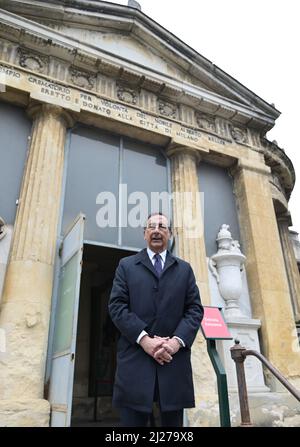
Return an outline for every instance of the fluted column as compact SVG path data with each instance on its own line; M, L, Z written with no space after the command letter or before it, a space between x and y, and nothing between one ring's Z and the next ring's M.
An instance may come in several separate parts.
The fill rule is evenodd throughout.
M290 290L291 298L295 321L300 322L300 278L296 259L294 251L290 237L289 227L291 224L291 220L290 215L288 213L277 216L277 220L283 255L285 263L287 276Z
M246 268L252 306L254 317L261 320L261 337L264 355L285 375L291 379L298 380L300 369L300 352L297 340L288 284L284 263L269 181L270 169L261 162L251 161L240 159L237 168L233 172L236 198L239 214L241 233L245 253L247 257Z
M193 269L200 292L202 304L210 305L210 296L208 282L208 275L201 206L201 194L199 194L199 186L197 165L201 158L199 151L191 148L179 146L170 146L166 152L171 161L172 189L173 200L174 230L176 241L176 255L190 263ZM208 356L206 343L200 329L192 347L192 357L193 373L196 407L185 411L189 426L198 426L205 425L207 416L205 409L208 407L218 409L218 398L216 394L216 381L215 374Z
M198 178L197 165L201 157L199 151L187 147L177 146L174 147L170 146L167 151L167 155L171 160L173 205L174 225L174 229L176 240L178 256L187 261L192 265L201 294L202 304L209 304L210 300L208 286L208 275L204 237L204 229L202 217L201 197Z
M0 326L5 343L4 351L0 352L0 424L13 425L22 425L25 419L27 425L48 425L49 406L47 401L43 400L44 374L46 358L53 278L53 268L57 235L57 229L60 206L64 158L64 149L67 127L71 125L71 118L62 108L45 104L32 106L27 111L33 119L33 124L28 158L23 179L10 257L5 280L0 318ZM10 407L10 419L6 409Z

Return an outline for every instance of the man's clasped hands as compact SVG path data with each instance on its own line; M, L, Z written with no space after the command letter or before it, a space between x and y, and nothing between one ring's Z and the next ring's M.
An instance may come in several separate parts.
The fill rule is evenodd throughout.
M173 360L173 355L180 349L181 345L178 339L174 337L170 338L171 337L160 337L155 335L153 338L148 335L144 335L140 341L140 345L144 350L148 354L154 358L160 365L164 365L164 363L169 363Z

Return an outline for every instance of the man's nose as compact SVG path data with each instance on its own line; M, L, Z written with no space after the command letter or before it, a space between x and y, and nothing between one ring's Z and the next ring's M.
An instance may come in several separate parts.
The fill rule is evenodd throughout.
M156 226L152 228L152 229L153 232L157 232L161 231L161 228L158 223Z

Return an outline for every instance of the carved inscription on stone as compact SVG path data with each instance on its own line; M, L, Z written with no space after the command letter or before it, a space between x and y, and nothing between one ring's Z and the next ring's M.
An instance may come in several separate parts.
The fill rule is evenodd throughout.
M212 135L208 135L208 140L219 144L224 145L228 143L229 142L223 139Z
M29 75L27 79L29 84L31 84L33 88L36 87L38 88L40 93L46 96L55 98L62 101L71 102L71 89L62 85L58 84L54 82L50 82L44 79L39 78L33 75Z
M63 83L51 81L41 76L34 75L25 71L12 69L7 63L0 63L0 68L1 82L5 85L20 90L28 92L32 98L44 102L61 106L69 110L79 112L83 110L125 123L132 125L164 135L172 139L174 143L185 145L192 147L199 148L204 152L208 139L208 135L192 127L186 126L182 123L172 120L168 120L169 116L174 117L176 112L176 106L172 105L170 110L166 109L167 105L164 103L163 111L169 115L164 117L142 111L131 104L125 105L92 93L84 92ZM87 85L88 79L84 78L83 85Z
M20 79L21 77L21 73L12 68L7 67L3 65L0 65L0 74L3 76L10 78Z

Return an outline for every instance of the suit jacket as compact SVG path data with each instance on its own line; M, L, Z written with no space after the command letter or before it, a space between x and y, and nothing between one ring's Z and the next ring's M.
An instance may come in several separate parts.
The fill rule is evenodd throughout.
M109 313L114 323L121 333L118 343L117 362L113 396L113 406L118 407L128 407L139 411L148 412L152 411L155 382L157 376L159 389L160 401L162 411L171 411L195 406L191 361L191 347L201 323L203 316L203 308L201 304L199 292L192 269L190 264L174 256L168 251L162 275L158 276L150 260L146 248L137 254L122 259L116 271L109 303ZM176 335L184 341L186 346L178 351L171 362L160 365L150 356L143 351L142 347L135 342L143 329L151 336L157 335L163 337Z

